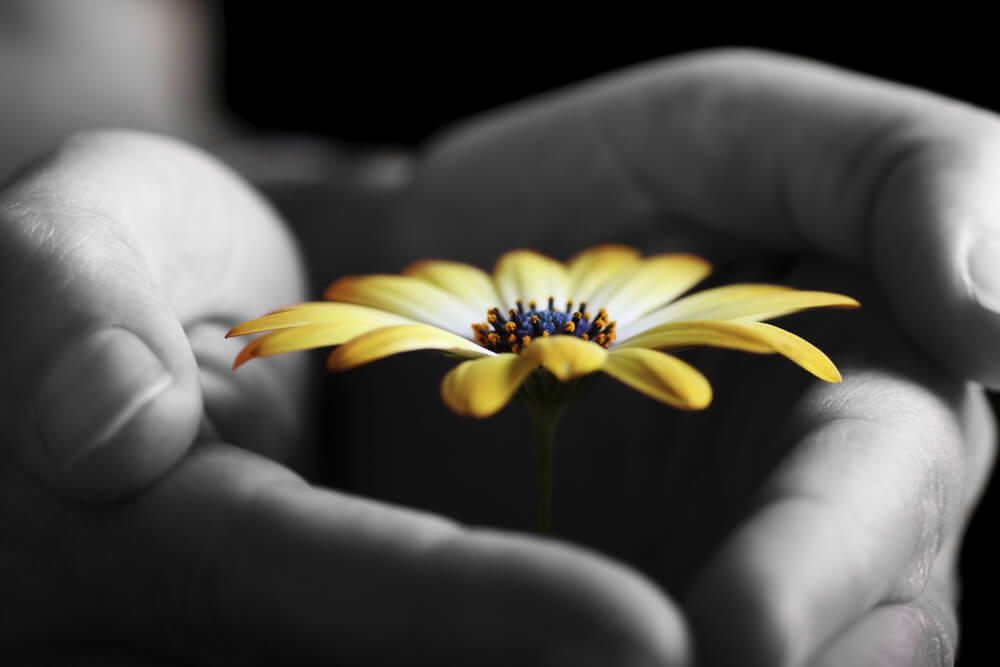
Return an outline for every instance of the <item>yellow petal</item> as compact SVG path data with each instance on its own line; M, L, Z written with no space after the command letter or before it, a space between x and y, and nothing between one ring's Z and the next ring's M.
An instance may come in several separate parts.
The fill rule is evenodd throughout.
M567 262L569 298L573 298L578 302L589 302L602 288L619 274L639 263L642 254L637 250L629 246L614 244L604 244L587 249L576 255Z
M514 250L506 253L499 258L494 269L494 282L503 301L501 307L505 310L515 307L516 301L521 299L526 309L530 301L535 300L540 308L546 308L548 297L554 297L556 309L564 308L568 297L566 268L560 263L551 258L529 250Z
M759 322L748 322L743 325L757 333L761 340L765 340L771 345L775 352L784 356L819 378L827 382L838 383L842 381L841 375L836 367L826 354L804 339L790 332L770 324Z
M564 335L557 335L545 338L537 338L524 348L520 356L533 361L535 366L542 365L562 382L597 371L603 366L608 354L604 348L592 342L588 342L572 336Z
M442 399L449 408L460 415L479 417L488 417L496 413L506 405L524 380L538 366L531 359L511 354L501 354L497 356L466 361L453 368L443 379L441 386Z
M402 271L403 275L421 279L433 284L457 297L485 318L488 308L503 306L489 275L477 267L463 263L439 260L423 260L411 264Z
M672 349L699 346L708 346L723 347L757 353L773 353L774 351L769 344L760 340L758 335L743 324L711 320L686 320L678 322L671 322L659 326L616 344L615 349L639 348Z
M404 352L420 350L441 350L465 356L494 356L494 353L462 337L441 329L427 325L416 324L383 327L354 338L332 352L328 359L327 365L330 370L337 371L345 370L389 356Z
M711 271L711 266L705 259L689 254L675 253L652 256L620 274L618 278L595 295L590 304L592 310L603 307L607 310L610 318L623 326L652 310L672 300L705 278Z
M313 324L276 330L251 341L242 349L235 359L233 367L235 369L253 358L264 357L289 352L338 345L360 334L372 329L374 327L354 327L351 323L338 322Z
M256 319L239 324L227 333L227 337L237 336L315 324L338 324L344 327L344 331L354 331L347 338L364 333L364 327L372 328L393 324L416 323L411 319L380 310L352 304L325 302L308 302L278 310Z
M710 384L701 373L683 361L673 356L652 350L640 348L614 349L610 354L602 370L623 383L657 400L682 409L697 410L706 408L711 403L712 393Z
M667 322L685 320L733 320L756 321L771 319L812 308L825 307L851 308L860 305L857 301L847 296L826 292L797 290L792 288L767 284L735 284L707 290L690 295L649 314L625 327L619 327L619 338L623 339Z
M781 354L819 378L829 382L841 382L841 376L834 364L823 352L807 341L779 327L759 322L683 321L667 323L623 342L615 346L616 352L644 348L668 349L703 345L736 349L756 353L776 353Z
M463 336L471 331L470 324L484 320L485 313L472 308L451 294L421 279L405 276L377 274L360 276L350 276L339 279L326 289L324 297L332 301L342 301L377 308L435 326Z

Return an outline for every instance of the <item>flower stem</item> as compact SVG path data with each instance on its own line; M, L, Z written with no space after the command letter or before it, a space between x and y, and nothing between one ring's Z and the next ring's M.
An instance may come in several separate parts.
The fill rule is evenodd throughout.
M544 368L539 368L529 376L521 386L517 394L527 408L533 423L537 451L538 473L538 532L547 535L552 533L553 460L555 435L559 419L566 408L590 386L594 379L594 373L568 382L561 382Z
M537 451L538 475L538 531L543 534L551 534L552 530L553 455L556 429L561 411L551 410L534 410L532 414Z

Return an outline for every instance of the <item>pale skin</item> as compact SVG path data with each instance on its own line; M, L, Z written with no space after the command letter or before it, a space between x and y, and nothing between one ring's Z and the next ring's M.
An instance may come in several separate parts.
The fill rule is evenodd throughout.
M633 541L664 546L629 563L567 543L468 525L309 484L287 466L304 440L310 361L304 354L254 362L232 374L227 369L239 345L221 335L232 324L309 297L302 260L286 227L250 188L203 152L151 135L109 131L77 134L0 194L0 300L9 323L2 329L1 424L9 436L0 451L0 625L9 648L45 664L81 664L80 648L56 642L96 641L123 648L99 649L93 664L268 662L291 655L350 664L936 664L953 659L957 639L955 571L962 529L987 479L994 451L994 422L980 385L1000 386L999 315L969 280L986 278L966 265L973 239L989 235L996 203L989 186L1000 174L1000 124L990 114L926 94L762 53L710 53L651 65L470 122L441 137L416 157L412 179L387 194L396 203L376 239L395 238L410 259L434 254L485 262L510 245L536 246L563 255L600 240L641 241L712 249L732 260L774 250L803 254L789 280L858 296L865 308L812 319L797 329L829 351L846 380L825 385L787 367L748 362L711 373L719 401L705 416L653 410L658 421L621 436L632 454L658 461L654 439L690 442L691 451L721 451L726 459L689 458L627 491L642 520L608 528ZM46 370L86 334L111 326L127 329L153 350L173 382L72 465L59 464L36 416ZM302 240L335 267L336 229Z

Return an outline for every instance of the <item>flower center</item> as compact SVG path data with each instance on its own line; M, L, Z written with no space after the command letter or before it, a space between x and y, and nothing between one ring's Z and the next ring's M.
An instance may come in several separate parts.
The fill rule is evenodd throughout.
M586 341L591 341L607 349L615 339L615 322L609 320L607 312L602 308L592 321L585 302L580 302L578 310L573 310L573 300L567 302L565 311L554 309L554 298L549 296L547 309L539 310L535 301L531 301L526 311L523 301L517 300L517 309L510 309L506 318L496 306L488 311L487 322L471 324L477 343L495 352L505 352L518 353L534 339L556 335L571 335Z

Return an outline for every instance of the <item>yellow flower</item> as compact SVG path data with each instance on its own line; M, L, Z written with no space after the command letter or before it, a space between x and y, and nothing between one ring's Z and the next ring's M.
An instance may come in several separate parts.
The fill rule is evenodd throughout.
M504 407L533 371L541 366L563 383L600 371L659 401L684 409L704 409L712 399L711 387L703 375L684 361L663 351L694 346L714 346L760 353L780 353L826 382L840 382L840 373L824 353L800 337L761 321L816 307L856 307L859 303L847 296L765 284L735 284L681 296L711 273L710 263L694 255L678 253L642 257L636 249L620 245L601 245L581 252L564 264L530 250L513 250L500 257L491 276L476 267L456 262L429 260L412 263L399 275L348 276L333 283L324 293L329 302L311 302L288 307L234 327L228 336L270 332L250 342L238 355L234 368L252 358L326 346L338 346L328 358L329 370L345 370L398 353L419 350L438 350L469 359L448 372L440 386L444 402L457 414L488 417Z

